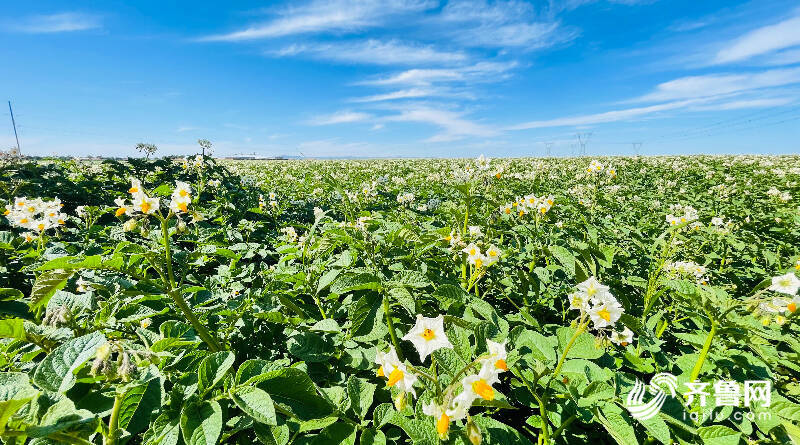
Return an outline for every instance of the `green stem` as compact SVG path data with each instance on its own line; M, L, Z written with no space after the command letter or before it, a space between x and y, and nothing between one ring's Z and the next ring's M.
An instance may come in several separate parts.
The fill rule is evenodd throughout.
M691 373L689 381L695 381L700 373L706 357L710 349L716 330L717 326L715 321L711 318L711 329L706 339L702 349L699 357Z
M205 325L203 325L193 312L191 308L181 294L179 290L175 289L175 283L172 265L172 259L169 238L168 218L162 218L162 227L166 265L168 273L168 294L173 300L201 338L209 347L212 352L218 352L224 350L215 337L210 334Z
M565 428L569 426L573 421L577 419L577 415L573 414L566 420L553 432L552 436L555 438L559 436Z
M116 393L113 407L109 421L108 428L108 435L106 436L105 445L116 445L117 440L119 423L119 418L121 406L124 394Z
M583 332L586 327L588 323L581 320L578 327L573 335L568 342L562 355L559 360L555 369L548 383L548 388L550 382L559 375L569 351L578 337Z
M386 320L390 335L391 340L394 347L397 353L399 359L402 361L403 359L402 353L399 347L399 343L392 318L388 297L384 295L383 300L383 304Z

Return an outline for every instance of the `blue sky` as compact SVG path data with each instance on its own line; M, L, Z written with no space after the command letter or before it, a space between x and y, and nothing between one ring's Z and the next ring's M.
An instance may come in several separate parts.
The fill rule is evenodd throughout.
M795 0L551 0L547 1L427 0L299 0L288 2L220 2L196 1L69 1L4 2L0 9L0 98L13 100L24 153L133 156L136 142L157 143L162 154L193 154L198 137L213 141L218 155L238 154L328 156L515 156L574 153L578 134L591 134L586 150L589 155L634 154L634 143L641 143L641 154L726 153L800 153L800 4ZM0 117L0 149L15 145L6 107Z

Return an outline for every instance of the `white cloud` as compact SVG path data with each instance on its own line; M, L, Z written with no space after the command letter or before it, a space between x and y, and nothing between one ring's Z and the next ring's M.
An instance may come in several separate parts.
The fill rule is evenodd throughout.
M462 113L446 110L441 110L428 107L416 107L403 110L399 114L383 118L387 121L406 122L411 122L432 124L441 128L441 132L426 140L428 142L444 142L462 139L468 136L483 137L489 137L497 135L498 131L485 125L474 122L464 118Z
M660 101L707 97L736 93L758 89L800 83L800 68L790 68L788 69L776 69L755 73L729 74L716 74L684 77L659 84L654 92L645 95L639 98L638 101Z
M101 17L97 15L72 12L66 12L53 14L32 16L24 19L8 27L14 31L34 34L47 33L71 32L88 30L100 28L102 25Z
M209 36L199 39L203 41L241 41L289 36L293 35L326 32L349 32L379 25L385 22L389 17L405 13L423 11L436 5L436 2L428 0L339 0L331 1L315 0L300 6L293 6L281 12L279 17L271 21L254 25L241 30L225 34Z
M181 126L177 128L176 132L180 133L187 132L202 130L202 128L201 127L191 126Z
M720 64L740 61L749 59L753 57L793 46L800 45L800 15L772 25L762 27L745 34L730 45L720 50L714 58L714 63Z
M316 117L309 122L312 125L330 125L335 124L359 122L371 119L373 116L367 113L344 110L328 115Z
M571 40L579 34L575 30L561 29L559 23L549 20L538 19L533 4L516 0L502 0L490 3L485 0L451 0L443 9L438 19L448 25L456 24L447 28L447 34L460 44L469 47L481 47L500 48L519 47L527 49L541 48Z
M690 109L697 111L703 111L732 110L750 108L765 108L781 106L790 104L797 99L794 97L778 97L776 98L752 99L737 100L707 105L694 106Z
M779 52L771 55L765 58L764 64L769 65L777 66L784 65L791 65L795 64L800 63L800 48L795 49L791 49Z
M351 99L351 102L377 102L382 101L403 99L418 98L428 96L437 95L436 91L428 89L414 88L409 89L400 90L387 93L368 96Z
M588 125L628 120L663 111L673 110L686 107L693 104L700 102L700 100L684 100L643 107L638 107L593 114L578 116L545 120L532 121L509 127L509 130L523 130L528 129Z
M310 45L293 45L269 54L277 56L292 56L307 54L314 58L347 63L353 63L383 65L443 64L449 64L461 62L467 59L467 55L459 51L441 51L432 46L401 42L395 39L384 41L373 39L357 41Z
M464 81L475 82L486 80L496 81L507 77L507 72L519 65L516 61L506 62L495 62L485 61L472 65L450 68L436 68L426 69L417 68L404 71L380 78L358 82L357 84L381 86L406 85L427 86L436 83Z

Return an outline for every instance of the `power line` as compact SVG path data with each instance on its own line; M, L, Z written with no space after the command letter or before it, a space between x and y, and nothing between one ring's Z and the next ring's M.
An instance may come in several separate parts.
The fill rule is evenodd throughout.
M8 102L9 110L11 118L15 136L17 148L17 152L21 154L21 149L17 132L16 125L12 108L10 99Z

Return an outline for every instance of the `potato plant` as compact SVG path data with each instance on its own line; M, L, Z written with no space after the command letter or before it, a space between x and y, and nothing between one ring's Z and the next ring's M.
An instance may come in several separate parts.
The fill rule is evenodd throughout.
M4 160L0 179L0 345L0 439L7 444L333 444L691 444L800 443L800 325L798 321L800 254L800 157L728 156L514 159L226 161L201 156L126 161ZM756 382L769 382L769 388L720 405L723 395ZM678 389L673 394L657 389L655 375ZM692 394L691 385L708 384L708 399ZM660 397L656 410L643 416L644 403Z

